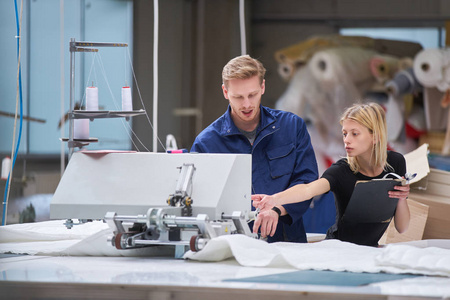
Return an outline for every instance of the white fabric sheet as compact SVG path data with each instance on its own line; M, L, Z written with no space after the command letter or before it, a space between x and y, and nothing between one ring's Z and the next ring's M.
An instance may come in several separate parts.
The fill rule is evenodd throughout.
M157 246L138 249L122 250L118 250L107 242L108 236L112 236L112 231L107 224L100 221L95 221L73 226L70 230L66 228L63 220L8 225L0 227L0 253L39 255L46 255L93 256L159 256L174 255L174 247Z
M39 241L50 241L73 240L80 240L92 235L104 229L108 228L107 224L100 221L89 222L79 225L75 225L70 229L66 228L64 220L56 220L52 221L38 222L33 223L15 224L0 227L0 243L26 242Z
M188 259L203 261L219 261L233 256L242 266L263 267L279 267L290 266L302 270L312 269L319 270L362 272L376 273L380 272L397 273L409 273L416 274L450 276L450 250L433 247L419 248L413 246L392 244L385 248L377 248L357 245L337 240L325 240L320 242L304 244L294 243L277 243L269 244L263 241L254 239L241 235L231 235L217 237L206 244L205 248L198 252L187 252L184 257Z
M301 270L329 270L333 271L406 273L430 275L450 276L450 240L441 240L444 242L425 244L391 244L384 248L377 248L357 245L336 240L326 240L314 243L275 243L271 244L242 235L227 235L212 239L206 244L205 248L198 252L187 252L183 258L200 261L215 262L233 258L241 265L250 267L293 268ZM126 250L118 250L107 242L108 236L112 234L111 229L105 223L98 221L90 222L68 229L63 225L64 221L50 221L44 222L10 225L0 227L0 253L26 254L34 255L101 256L167 256L174 257L174 246L160 246ZM429 247L429 245L441 245L438 247Z

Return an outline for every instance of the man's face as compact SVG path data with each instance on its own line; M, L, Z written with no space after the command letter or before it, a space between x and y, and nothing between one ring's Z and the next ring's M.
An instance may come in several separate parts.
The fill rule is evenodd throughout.
M253 77L248 79L236 79L228 81L228 88L222 85L224 97L229 100L232 118L236 126L241 129L247 131L251 131L255 129L259 122L261 97L265 90L265 81L260 85L258 76Z

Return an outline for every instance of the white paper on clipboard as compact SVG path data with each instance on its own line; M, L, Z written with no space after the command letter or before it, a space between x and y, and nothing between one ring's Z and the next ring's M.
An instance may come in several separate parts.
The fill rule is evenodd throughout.
M419 181L428 175L430 171L428 160L428 144L423 144L418 148L404 155L406 162L407 172L413 173L417 173L416 177L409 182L414 183Z

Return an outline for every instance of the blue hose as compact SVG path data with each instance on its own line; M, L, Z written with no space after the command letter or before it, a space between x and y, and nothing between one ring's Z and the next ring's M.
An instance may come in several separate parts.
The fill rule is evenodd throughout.
M21 138L22 133L23 113L22 89L21 69L21 65L19 65L19 83L20 113L19 134L15 152L14 155L12 165L13 170L15 163L19 149ZM6 222L7 199L8 191L8 187L10 179L11 172L8 176L5 187L4 199L3 203L2 226L4 226ZM17 0L14 0L15 10L16 21L17 35L18 36L17 41L17 60L19 61L20 36L20 28L18 16L17 4Z

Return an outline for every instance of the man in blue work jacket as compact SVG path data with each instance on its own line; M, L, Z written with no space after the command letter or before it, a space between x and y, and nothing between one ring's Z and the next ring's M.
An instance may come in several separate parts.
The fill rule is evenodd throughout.
M299 117L291 113L272 109L261 105L261 98L265 90L265 83L264 76L266 71L261 62L245 55L234 58L225 65L222 74L223 82L222 86L224 97L230 102L227 111L198 135L193 144L190 152L209 153L237 153L252 154L252 194L266 194L271 195L301 183L308 183L318 178L317 163L305 122ZM302 216L310 205L311 200L303 202L280 206L273 209L259 214L256 224L260 224L260 232L262 237L267 237L268 242L286 241L291 242L306 242L306 235L303 223Z

